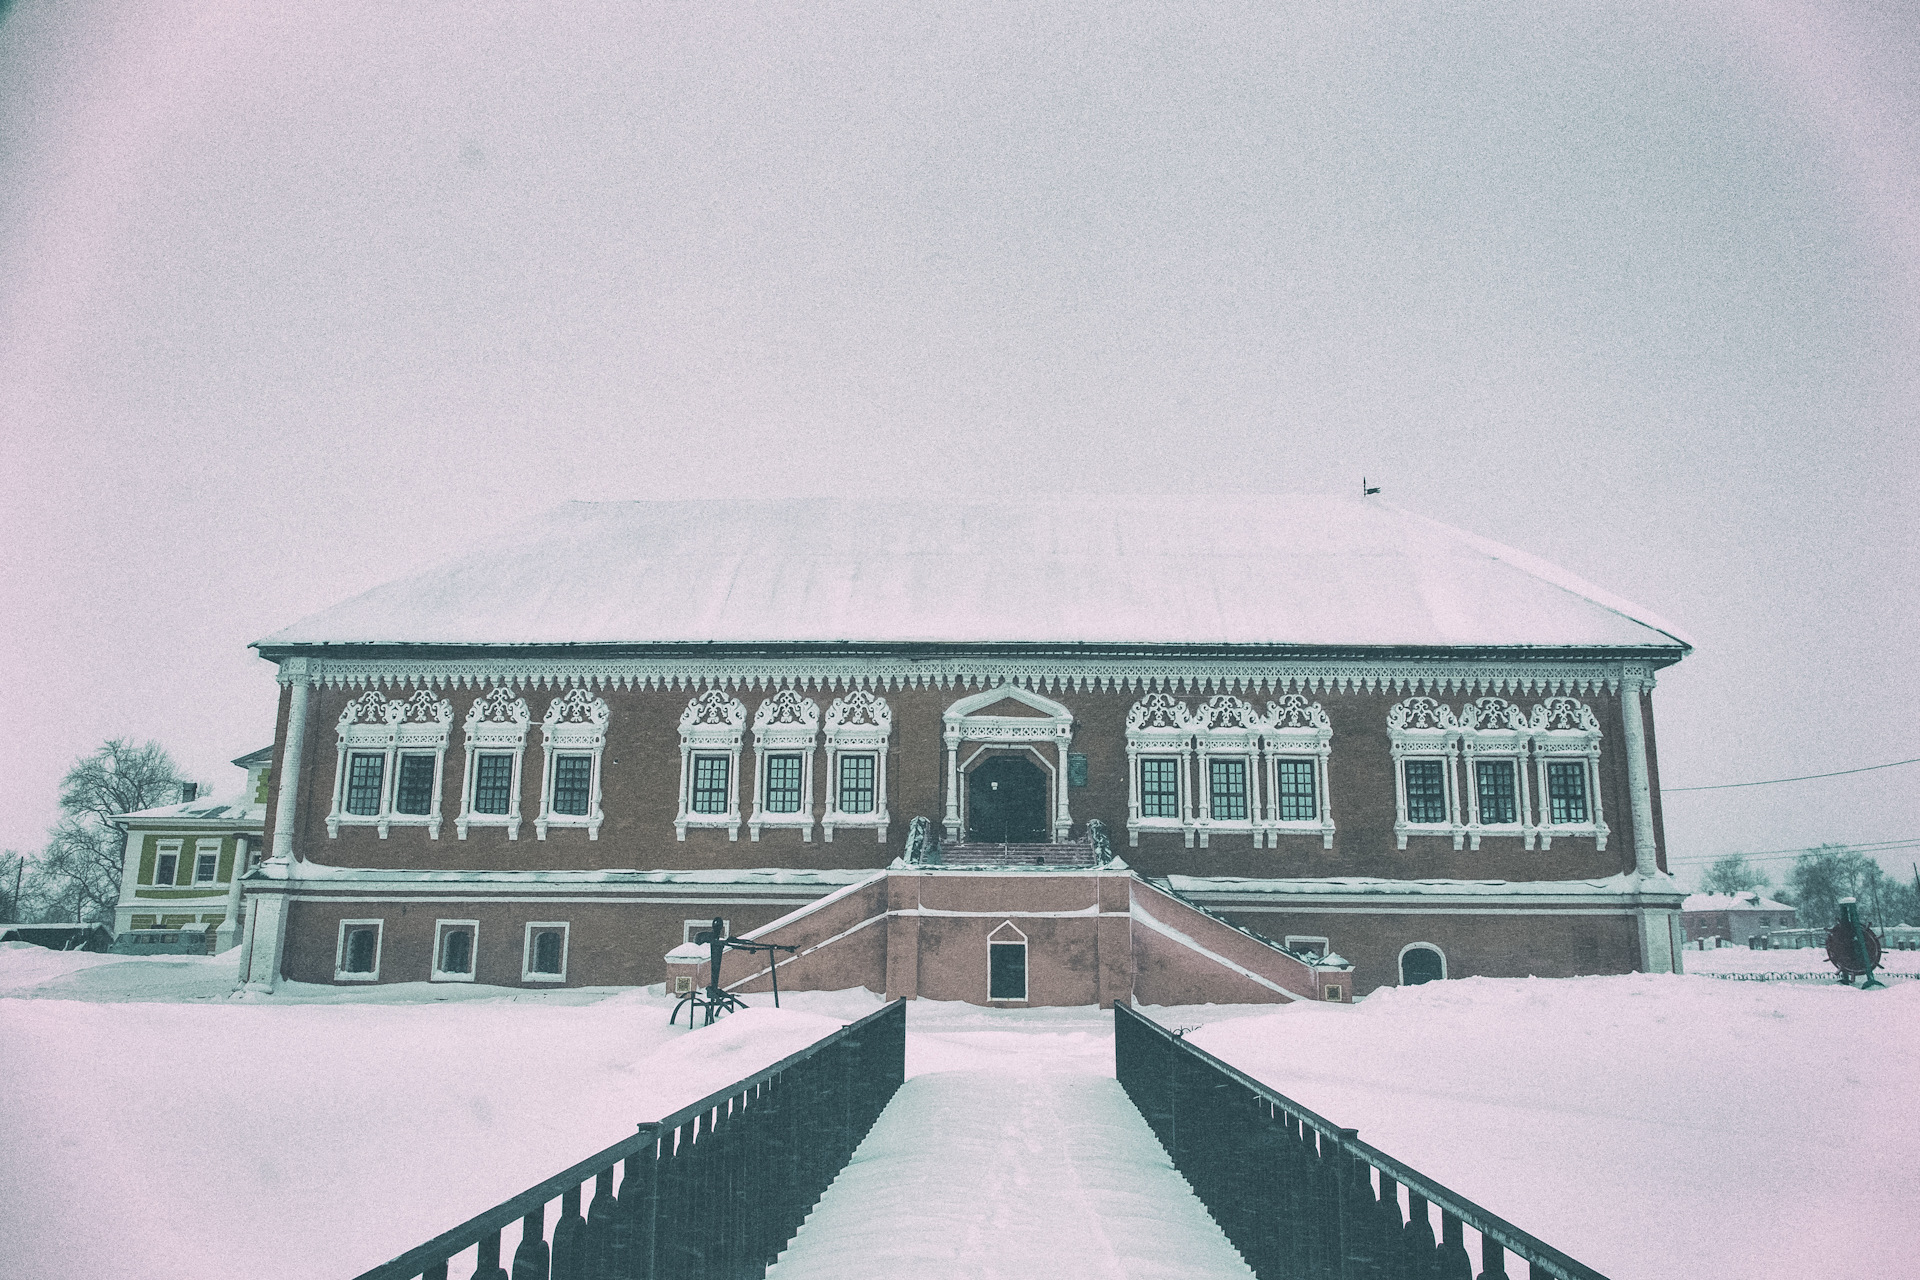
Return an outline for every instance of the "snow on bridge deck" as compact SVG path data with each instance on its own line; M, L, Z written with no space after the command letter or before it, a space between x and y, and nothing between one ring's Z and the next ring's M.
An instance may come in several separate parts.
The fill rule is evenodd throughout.
M941 1071L909 1078L768 1276L770 1280L843 1280L851 1276L977 1280L1045 1274L1054 1280L1150 1276L1215 1280L1252 1275L1178 1172L1113 1077L1056 1070L1021 1071L1011 1057L1001 1070Z

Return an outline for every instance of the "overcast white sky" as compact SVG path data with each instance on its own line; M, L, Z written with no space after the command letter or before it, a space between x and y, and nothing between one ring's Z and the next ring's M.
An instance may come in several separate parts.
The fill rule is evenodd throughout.
M1355 492L1364 472L1397 503L1542 555L1679 622L1700 644L1655 695L1663 778L1671 787L1780 777L1920 756L1915 655L1920 475L1920 20L1910 4L1494 4L766 6L67 4L22 0L0 22L0 548L5 556L0 844L38 848L70 761L111 734L160 739L200 779L233 787L230 759L269 741L275 686L247 642L566 498L824 493ZM1669 797L1667 827L1677 857L1920 836L1920 766L1816 783Z

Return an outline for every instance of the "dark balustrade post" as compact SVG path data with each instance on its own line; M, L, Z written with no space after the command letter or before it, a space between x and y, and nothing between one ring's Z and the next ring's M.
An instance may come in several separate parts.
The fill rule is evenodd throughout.
M478 1244L478 1256L476 1269L471 1280L510 1280L500 1265L501 1240L499 1231L494 1231L482 1237Z
M511 1280L549 1280L550 1253L544 1237L545 1227L545 1206L542 1205L524 1216L522 1222L522 1238L514 1253Z
M1409 1189L1409 1214L1403 1234L1404 1242L1403 1255L1406 1261L1407 1274L1424 1279L1433 1275L1436 1261L1436 1250L1429 1203L1425 1198Z
M1479 1280L1511 1280L1505 1268L1505 1251L1503 1246L1483 1233L1481 1237L1481 1269Z
M1473 1268L1464 1246L1463 1224L1454 1214L1442 1211L1442 1242L1436 1254L1433 1272L1436 1280L1473 1280Z
M445 1260L426 1267L422 1273L421 1280L448 1280L448 1264Z
M555 1226L551 1242L550 1280L588 1280L585 1270L586 1250L586 1224L580 1213L581 1189L576 1185L566 1189L562 1196L561 1215Z
M660 1121L648 1121L638 1129L644 1145L626 1161L626 1180L620 1184L620 1198L628 1223L628 1273L635 1280L655 1280L655 1248L660 1211Z

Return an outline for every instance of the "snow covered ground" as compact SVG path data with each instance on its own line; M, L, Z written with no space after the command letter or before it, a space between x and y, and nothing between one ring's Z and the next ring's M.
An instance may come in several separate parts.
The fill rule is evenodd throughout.
M1920 1042L1920 983L1899 983L1877 992L1795 983L1730 982L1703 976L1634 976L1557 980L1465 979L1377 991L1353 1008L1304 1003L1273 1012L1189 1009L1152 1012L1171 1024L1199 1026L1188 1038L1333 1121L1360 1128L1361 1137L1616 1280L1914 1275L1920 1231L1911 1203L1920 1152L1920 1110L1912 1099Z
M1688 974L1712 975L1739 975L1765 981L1765 976L1780 975L1780 980L1837 981L1837 974L1823 949L1753 950L1743 947L1724 947L1712 951L1684 951L1683 967ZM1878 975L1884 980L1907 979L1920 975L1920 951L1886 951Z
M59 1279L136 1269L149 1278L348 1277L614 1141L632 1126L725 1084L880 1006L871 992L805 993L693 1034L665 1027L666 1001L639 991L524 991L420 984L346 990L294 986L268 1000L231 1000L231 959L82 957L0 946L0 1205L0 1271ZM1468 979L1376 993L1360 1004L1148 1010L1214 1052L1617 1279L1909 1274L1920 1236L1906 1202L1920 1150L1920 1112L1907 1101L1920 1039L1920 981L1870 993L1823 985L1640 976L1550 981ZM866 1232L928 1246L929 1221L973 1232L962 1258L895 1259L894 1276L1177 1275L1166 1242L1201 1260L1220 1244L1182 1207L1172 1171L1114 1100L1110 1016L1093 1009L1002 1011L921 1001L909 1006L908 1087L780 1273L861 1276L824 1228L836 1204L868 1204ZM1135 1231L1128 1168L1164 1216ZM855 1178L921 1190L854 1194Z

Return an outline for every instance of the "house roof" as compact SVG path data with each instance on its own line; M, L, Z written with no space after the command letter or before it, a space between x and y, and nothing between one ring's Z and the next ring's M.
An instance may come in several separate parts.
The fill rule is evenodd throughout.
M264 747L234 759L230 763L243 769L251 770L271 765L275 745L270 743Z
M1683 901L1682 913L1698 913L1733 910L1750 911L1772 911L1792 914L1795 910L1793 906L1762 897L1755 892L1742 892L1734 894L1718 894L1698 893L1690 895Z
M1241 496L1225 498L1056 497L895 501L838 499L575 502L551 510L511 533L436 567L375 588L256 642L268 654L335 645L972 644L1618 649L1684 654L1692 643L1672 624L1540 559L1375 499Z
M208 796L185 802L114 815L114 822L134 822L144 827L160 826L170 823L193 824L218 823L264 826L265 804L252 802L250 789L221 799Z

